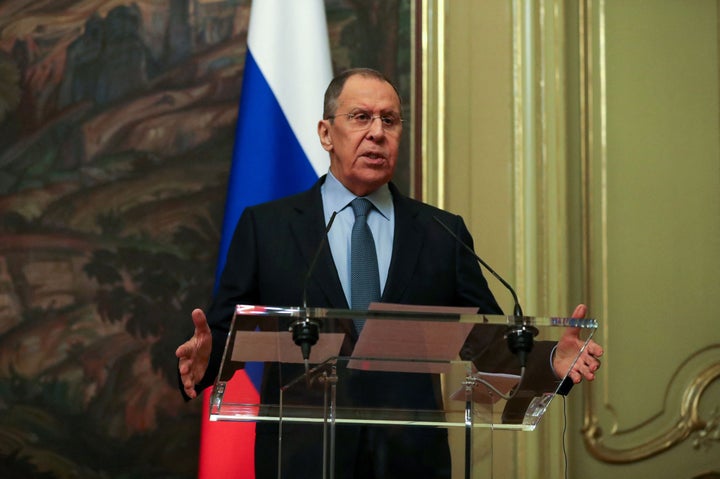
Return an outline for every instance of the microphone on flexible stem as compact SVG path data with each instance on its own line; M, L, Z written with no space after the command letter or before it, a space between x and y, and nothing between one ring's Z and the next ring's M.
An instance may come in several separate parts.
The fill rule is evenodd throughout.
M314 255L306 275L303 288L303 301L304 317L293 322L290 327L294 343L300 347L305 367L306 373L309 371L309 358L312 346L315 345L319 337L319 328L322 323L318 320L309 318L307 312L307 291L310 278L317 262L320 254L327 241L327 236L338 212L333 212L327 225L322 239Z
M538 329L530 325L522 324L523 313L518 298L514 289L464 242L444 223L436 216L432 218L438 223L461 245L505 287L511 294L514 302L513 315L517 324L509 326L508 330L505 335L508 346L512 353L518 357L521 368L525 368L527 360L527 356L530 352L533 346L533 339L538 333Z

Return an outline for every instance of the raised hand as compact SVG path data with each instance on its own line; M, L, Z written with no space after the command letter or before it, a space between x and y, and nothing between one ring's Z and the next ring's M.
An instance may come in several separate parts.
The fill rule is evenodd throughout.
M580 336L580 328L567 328L558 342L553 359L553 366L555 371L558 376L563 377L572 366L569 376L576 385L584 379L590 381L595 380L595 374L601 364L599 359L603 354L603 348L593 340L589 341L586 347L573 366L572 363L585 342ZM572 318L584 318L587 312L587 307L582 304L578 305L573 313Z
M195 385L198 384L203 377L207 369L212 346L212 339L210 330L204 312L200 309L195 309L192 313L192 318L195 328L192 338L178 347L175 354L179 360L178 367L183 388L186 394L191 398L195 398L197 394L195 390Z

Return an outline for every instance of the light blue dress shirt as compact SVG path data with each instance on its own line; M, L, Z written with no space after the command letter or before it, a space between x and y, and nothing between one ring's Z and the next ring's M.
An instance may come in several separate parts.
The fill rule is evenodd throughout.
M349 306L351 302L350 257L351 233L355 218L350 203L356 196L343 185L328 171L325 182L321 187L321 191L325 221L326 226L334 212L338 212L328 235L328 241L331 253ZM372 233L376 248L380 280L380 290L384 291L392 255L395 222L392 195L386 183L380 188L366 197L374 206L368 215L367 221Z

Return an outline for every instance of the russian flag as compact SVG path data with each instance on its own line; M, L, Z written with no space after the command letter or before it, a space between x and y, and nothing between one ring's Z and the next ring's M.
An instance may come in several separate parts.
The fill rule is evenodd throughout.
M246 54L233 157L229 180L217 270L219 277L236 224L245 207L289 195L307 189L328 169L329 159L326 151L321 148L317 134L317 123L322 117L323 93L332 77L332 72L325 11L323 0L288 1L284 0L255 0L251 7ZM210 390L206 390L203 399L204 404L200 446L199 478L204 479L229 477L254 479L254 423L230 422L210 422L208 418ZM257 403L261 370L249 367L244 372L236 374L233 380L244 383L244 399ZM236 402L242 398L227 398Z

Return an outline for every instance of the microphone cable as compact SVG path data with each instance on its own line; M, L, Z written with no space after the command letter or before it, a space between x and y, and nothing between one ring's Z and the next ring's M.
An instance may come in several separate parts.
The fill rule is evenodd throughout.
M562 440L562 449L564 464L564 478L568 479L568 456L566 446L567 417L567 412L566 403L567 399L565 395L561 395L563 402L563 417Z

